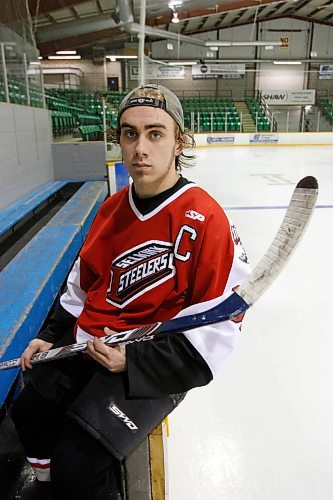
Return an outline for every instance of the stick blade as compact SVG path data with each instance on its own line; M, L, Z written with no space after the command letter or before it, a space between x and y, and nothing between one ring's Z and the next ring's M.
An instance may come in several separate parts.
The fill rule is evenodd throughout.
M318 183L316 178L312 176L307 176L305 177L299 181L296 187L297 188L307 189L311 189L318 190Z

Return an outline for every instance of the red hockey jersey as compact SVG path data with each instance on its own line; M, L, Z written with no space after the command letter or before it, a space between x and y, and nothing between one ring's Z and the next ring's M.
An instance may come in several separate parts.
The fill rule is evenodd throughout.
M212 197L194 183L187 183L145 216L134 205L131 186L125 188L104 202L96 218L68 279L67 290L60 299L62 307L77 318L77 341L81 342L93 336L103 336L105 326L117 332L191 313L211 307L210 301L217 300L229 293L246 278L249 272L247 258L235 228L229 221L222 209ZM219 369L232 350L239 333L239 323L227 322L198 328L183 334L200 355L213 374ZM149 351L148 343L128 346L127 350L133 362L131 370L136 370L135 364L140 364L138 357Z

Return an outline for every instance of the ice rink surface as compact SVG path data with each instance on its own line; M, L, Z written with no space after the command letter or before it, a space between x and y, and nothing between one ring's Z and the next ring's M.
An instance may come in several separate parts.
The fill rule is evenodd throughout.
M333 146L262 147L246 147L203 148L197 150L197 167L183 171L183 175L201 185L222 205L236 226L253 268L268 248L283 218L295 185L303 176L314 175L320 184L317 206L305 236L286 268L262 298L247 312L237 347L219 376L208 386L192 390L181 404L170 416L170 436L167 441L169 500L333 500L333 332L332 323L333 299L330 287L333 281L332 249L333 245Z

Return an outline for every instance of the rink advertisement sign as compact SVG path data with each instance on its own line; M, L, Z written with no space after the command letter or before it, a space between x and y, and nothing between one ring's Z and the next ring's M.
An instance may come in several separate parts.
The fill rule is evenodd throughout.
M262 96L266 103L270 105L306 105L315 103L315 90L310 89L310 90L293 91L281 90L268 90L262 91Z
M214 136L207 136L207 144L233 144L235 141L235 136L233 135L216 135Z
M258 133L254 134L250 134L249 138L249 142L253 144L264 144L262 143L269 144L274 144L278 143L278 134L266 133Z
M333 79L333 65L328 65L324 64L326 65L320 65L319 75L319 79Z
M185 67L180 65L181 66L173 66L154 64L147 64L145 67L145 77L150 80L161 79L185 79ZM139 69L138 65L132 64L130 67L130 80L139 80Z
M245 74L245 64L208 64L201 64L192 66L192 79L237 79L244 78Z

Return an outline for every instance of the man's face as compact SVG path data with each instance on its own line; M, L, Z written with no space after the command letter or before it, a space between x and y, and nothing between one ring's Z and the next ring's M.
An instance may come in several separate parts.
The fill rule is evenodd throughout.
M120 119L120 143L122 150L124 164L132 178L138 196L143 197L153 196L173 186L177 181L179 177L175 167L175 159L181 152L181 145L175 138L175 123L172 117L162 109L148 106L137 106L125 110Z

